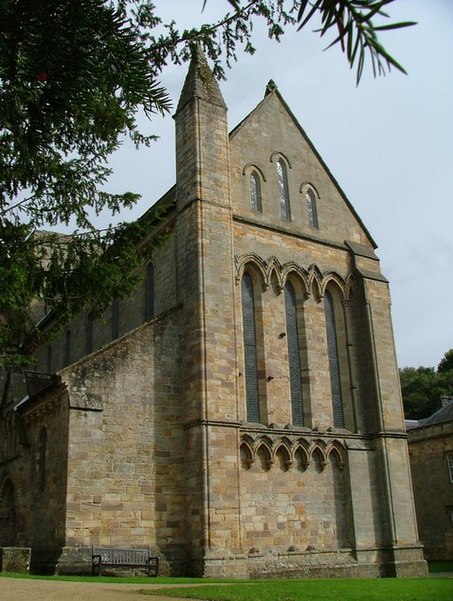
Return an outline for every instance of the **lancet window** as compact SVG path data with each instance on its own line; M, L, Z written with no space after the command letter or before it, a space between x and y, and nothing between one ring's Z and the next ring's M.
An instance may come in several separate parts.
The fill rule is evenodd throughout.
M281 218L287 221L291 219L290 205L289 190L288 186L287 169L286 165L282 159L277 161L276 165L278 180L279 195L280 211Z
M245 383L247 420L251 422L260 422L259 396L257 354L256 329L254 293L254 285L251 277L247 272L243 275L241 288L242 300L243 337L244 347Z
M305 192L306 205L307 209L308 223L311 227L319 228L316 202L316 198L313 190L309 188Z
M291 283L287 282L284 288L284 290L288 352L290 388L292 415L292 421L294 425L303 425L304 421L303 414L303 401L301 379L299 341L299 337L297 321L297 311L296 296L294 288Z
M261 192L261 188L260 179L256 171L252 171L250 175L250 200L251 208L256 211L260 212L262 211Z
M344 421L343 402L341 384L340 362L338 352L337 329L334 300L332 294L327 290L324 297L324 302L327 342L327 347L330 371L331 391L333 411L333 416L334 426L340 428L344 427Z

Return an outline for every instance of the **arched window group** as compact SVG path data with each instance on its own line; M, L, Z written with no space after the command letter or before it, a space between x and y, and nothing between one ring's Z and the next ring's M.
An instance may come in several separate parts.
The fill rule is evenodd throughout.
M261 422L265 416L266 403L262 397L268 381L272 380L273 376L266 378L265 368L266 354L260 346L260 332L266 320L262 312L266 309L260 308L262 317L258 318L257 299L262 299L260 287L254 282L255 278L246 270L243 274L241 282L241 290L243 337L246 419L250 422ZM288 280L282 289L286 330L280 337L286 337L287 347L287 374L291 419L291 423L296 426L310 425L310 386L308 380L303 378L303 372L308 373L308 358L303 301L292 283ZM344 339L343 316L337 313L342 307L337 293L331 292L329 286L319 304L319 311L324 312L325 332L325 368L329 370L332 407L332 425L337 428L345 428L345 423L343 391L346 379L347 366L340 359L340 344L346 348ZM323 354L322 349L317 348L316 352Z
M145 269L144 280L144 290L141 319L148 320L152 319L155 315L155 284L154 267L153 263L148 263ZM109 308L110 316L109 324L111 340L117 340L126 326L122 322L124 314L128 320L128 316L123 304L123 301L118 297L114 297ZM86 314L85 327L85 353L90 354L99 347L99 343L97 335L104 336L103 329L97 328L95 314L89 309ZM71 332L69 328L65 331L64 344L64 353L63 357L65 366L75 359L71 348ZM47 351L47 370L50 374L52 369L56 369L52 362L52 348L49 344Z
M278 195L280 216L283 221L292 221L288 174L288 168L289 164L283 158L279 158L275 163L275 167L278 185ZM247 165L244 169L243 174L248 173L249 195L249 202L251 210L255 212L262 212L262 181L265 181L262 172L255 166ZM317 205L317 200L318 196L312 187L306 184L302 184L300 192L303 192L304 197L306 217L308 225L313 228L319 228ZM273 153L271 160L273 162L273 157L280 153Z

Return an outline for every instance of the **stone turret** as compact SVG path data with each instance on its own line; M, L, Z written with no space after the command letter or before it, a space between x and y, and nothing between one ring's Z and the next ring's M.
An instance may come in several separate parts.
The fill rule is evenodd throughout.
M210 574L207 562L212 550L226 548L236 537L238 517L234 502L217 494L217 502L212 506L213 492L220 481L226 481L228 472L237 474L236 451L232 453L227 449L237 449L236 430L232 425L237 422L236 367L236 353L234 335L234 285L232 235L232 213L230 203L229 168L229 152L226 107L218 86L200 49L196 47L175 116L176 132L177 218L176 222L177 266L178 287L182 309L184 415L186 432L187 500L187 535L191 554L192 570L196 573ZM220 463L218 457L226 458Z
M175 116L176 130L176 179L178 183L178 208L181 208L195 199L214 202L229 207L228 163L229 165L228 147L227 109L218 85L199 46L194 47L193 56L180 98Z

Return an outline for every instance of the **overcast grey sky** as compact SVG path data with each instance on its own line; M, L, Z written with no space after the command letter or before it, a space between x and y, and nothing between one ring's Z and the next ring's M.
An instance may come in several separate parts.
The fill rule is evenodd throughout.
M357 89L354 76L338 46L323 52L326 43L308 28L286 33L280 44L267 40L264 32L257 28L254 40L258 52L252 57L241 53L221 86L229 111L230 130L262 99L266 83L272 79L361 217L376 242L383 272L390 281L396 346L400 366L436 366L445 352L453 346L453 193L453 0L399 0L388 8L393 21L414 20L419 24L413 28L381 34L384 45L407 70L408 77L395 71L383 78L373 79L371 69L367 70ZM133 190L144 197L132 212L126 211L121 217L128 220L144 212L174 183L174 144L173 119L155 119L148 128L162 137L151 148L135 151L126 144L112 160L111 190ZM202 0L156 0L157 10L167 21L174 18L183 26L194 25L210 19L229 5L225 0L208 0L206 12L201 14ZM188 66L170 66L161 78L176 105Z

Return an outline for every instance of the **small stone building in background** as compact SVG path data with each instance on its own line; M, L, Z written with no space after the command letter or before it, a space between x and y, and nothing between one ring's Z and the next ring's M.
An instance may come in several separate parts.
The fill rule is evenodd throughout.
M418 537L390 312L389 285L381 271L373 239L272 81L261 103L228 135L225 103L204 57L198 52L193 58L176 111L176 183L143 218L150 223L150 237L165 235L165 242L157 247L151 263L143 266L143 283L132 298L115 300L105 320L93 320L88 310L68 324L61 336L38 348L36 373L27 375L27 393L17 393L16 374L5 376L1 410L0 501L0 546L31 547L31 569L64 572L90 571L92 545L149 547L160 558L162 573L237 577L282 576L409 576L427 572ZM41 319L40 329L53 328L52 313Z
M426 558L430 560L453 560L453 398L445 397L442 408L431 416L418 422L407 424L410 461L418 527Z

